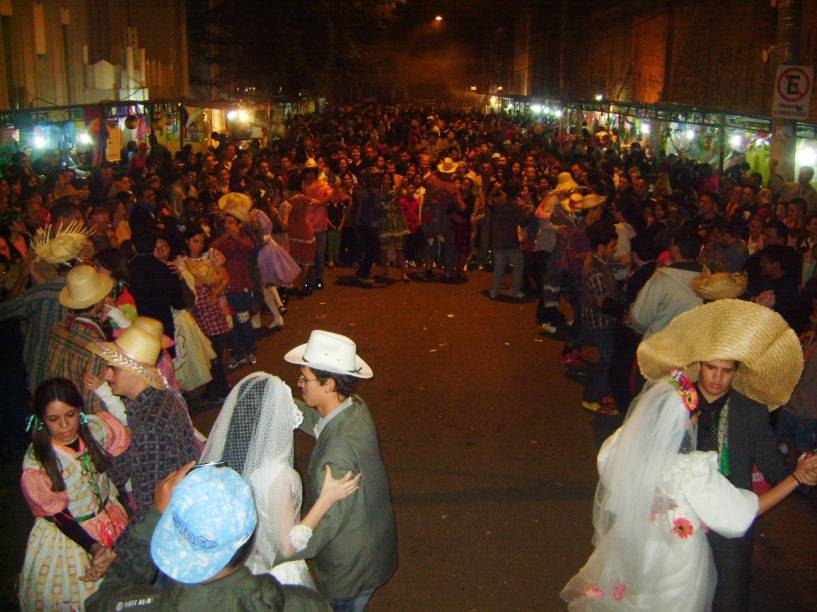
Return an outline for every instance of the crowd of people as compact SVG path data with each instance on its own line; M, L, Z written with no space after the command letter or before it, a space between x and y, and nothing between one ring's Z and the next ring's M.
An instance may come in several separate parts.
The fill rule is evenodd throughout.
M336 610L360 609L396 569L395 535L387 482L368 408L352 391L354 380L372 375L348 339L318 330L286 360L301 365L302 404L295 405L288 387L274 375L252 374L230 389L225 372L254 365L259 328L281 329L290 301L324 289L326 268L347 267L362 288L377 288L394 268L401 282L473 283L472 269L493 272L485 294L491 300L537 300L536 325L565 344L558 361L574 371L589 371L581 408L604 418L619 415L637 398L621 431L606 443L599 458L603 492L622 485L622 438L633 448L645 443L645 426L674 413L643 488L626 499L636 505L665 486L659 510L691 533L707 522L719 578L700 577L696 610L714 598L723 609L747 609L752 518L795 489L787 475L802 485L817 482L809 451L817 446L814 339L817 322L817 200L813 168L803 167L795 184L782 181L772 160L767 185L738 155L722 174L680 152L668 155L620 142L618 134L590 128L569 135L524 114L486 114L467 108L337 107L318 115L292 118L284 136L267 147L214 134L212 148L172 154L155 140L125 148L122 163L81 171L73 164L48 164L19 151L0 177L0 327L11 348L2 384L10 424L0 441L4 458L26 445L22 487L35 518L19 590L23 608L115 599L136 583L152 597L209 598L208 581L222 574L261 599L295 597L281 583L319 590ZM609 525L625 509L605 492L594 555L563 595L577 610L609 595L612 607L633 596L633 609L658 609L681 595L647 586L634 563L654 563L638 524ZM727 325L749 306L755 326L769 314L768 328L783 327L763 345L740 344L730 351L695 346L652 371L641 358L655 344L668 354L675 345L664 338L688 315L706 323L715 317L722 323L706 342L747 332ZM292 468L292 430L299 426L319 439L308 478L310 512L301 518L300 480ZM795 359L765 390L750 377L759 358L784 336ZM175 526L195 546L195 537L215 539L222 556L202 557L200 570L173 566L181 553L168 534ZM194 429L186 409L191 396L225 403L209 440ZM177 583L203 587L173 594L146 579L151 561ZM168 496L173 484L193 499L169 521L156 512L183 502ZM686 468L723 477L709 493L684 475ZM197 513L196 490L211 487L214 506L225 512ZM742 494L764 478L776 485L766 503ZM719 496L746 508L724 518L706 505ZM776 430L787 457L778 450L765 407L780 407ZM182 465L198 459L212 464L184 476ZM313 582L302 558L317 559ZM600 357L592 364L585 349L592 344ZM695 515L676 512L682 498ZM212 521L220 538L202 535ZM508 268L512 273L507 297L503 295ZM718 456L691 457L696 448ZM709 554L702 539L694 555ZM614 546L627 539L627 556ZM687 369L697 383L672 368Z

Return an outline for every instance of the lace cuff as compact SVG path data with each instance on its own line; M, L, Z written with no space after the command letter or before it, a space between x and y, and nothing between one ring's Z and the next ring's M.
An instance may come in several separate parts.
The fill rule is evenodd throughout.
M298 429L303 422L304 418L303 413L298 409L297 405L293 405L292 410L294 422L293 430Z
M296 552L300 552L306 548L313 534L313 530L307 526L300 524L293 527L290 531L290 541Z

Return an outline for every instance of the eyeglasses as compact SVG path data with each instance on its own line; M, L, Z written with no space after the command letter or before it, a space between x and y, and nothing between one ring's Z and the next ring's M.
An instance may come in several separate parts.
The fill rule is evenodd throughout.
M320 382L318 378L308 379L306 378L302 375L300 375L297 380L298 384L305 384L309 382L313 382L316 381Z

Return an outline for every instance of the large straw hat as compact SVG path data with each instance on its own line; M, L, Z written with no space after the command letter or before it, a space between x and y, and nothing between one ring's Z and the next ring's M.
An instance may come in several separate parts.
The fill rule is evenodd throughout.
M556 187L550 193L557 192L571 191L579 189L580 187L573 178L570 172L562 172L558 174Z
M581 208L584 210L592 209L606 202L607 197L591 193L584 196L582 198Z
M447 174L451 174L455 172L458 166L459 165L450 158L451 157L446 157L442 162L437 165L437 170L442 173Z
M88 260L93 255L94 247L88 238L94 233L93 229L84 227L82 219L77 219L66 225L61 224L55 228L50 224L38 229L32 242L32 246L37 260L51 264L67 264L72 261L80 261Z
M247 224L249 220L249 216L248 209L242 205L237 203L228 203L222 211L222 215L229 215L234 217L239 220L243 224Z
M97 273L93 267L86 265L79 265L70 270L66 276L66 285L59 294L59 302L67 308L78 310L84 310L102 301L113 290L114 282L112 278Z
M740 362L732 385L737 391L767 406L772 410L787 402L800 377L803 367L803 355L797 336L781 316L772 310L752 302L733 299L720 299L692 309L678 316L663 330L646 339L639 345L637 353L639 368L646 379L654 380L666 375L674 368L684 368L692 380L697 380L700 361L733 360Z
M144 382L150 386L160 389L165 388L164 380L156 367L161 350L160 340L155 336L141 328L132 326L128 328L113 342L105 342L93 341L88 344L88 350L112 365L129 371L135 374Z
M705 268L704 271L691 282L691 289L704 300L711 301L722 299L738 298L746 292L748 281L748 276L746 272L736 273L729 273L725 272L711 273Z
M308 342L289 351L284 357L285 361L294 364L306 366L314 370L329 372L367 379L373 377L373 370L356 354L356 344L350 338L330 332L321 330L312 330Z
M248 196L239 192L229 192L219 198L218 203L220 209L225 210L229 205L233 205L242 207L248 212L252 207L252 199Z
M137 316L132 323L131 326L141 329L160 340L161 348L166 349L175 345L175 342L171 338L164 334L164 328L162 322L154 318L143 316Z

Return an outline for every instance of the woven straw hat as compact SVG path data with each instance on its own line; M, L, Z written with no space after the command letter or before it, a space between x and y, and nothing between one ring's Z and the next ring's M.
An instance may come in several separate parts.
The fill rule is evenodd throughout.
M223 215L230 215L236 218L243 224L247 224L249 220L248 210L243 205L235 203L228 203L222 211Z
M139 328L147 332L152 336L160 339L161 347L163 349L169 348L175 345L175 342L170 338L164 334L164 329L163 324L158 320L150 317L138 316L132 323L131 326Z
M556 187L550 193L556 192L571 191L579 189L580 186L574 180L570 172L562 172L558 174Z
M729 273L725 272L711 273L705 268L704 271L691 282L691 287L695 293L703 299L708 301L712 301L720 299L738 298L744 294L746 290L748 282L748 276L746 272L738 273Z
M606 202L607 198L608 197L595 194L588 194L582 197L581 209L585 210L592 209Z
M641 342L637 352L639 368L646 379L654 380L666 375L674 368L684 368L692 380L697 380L700 361L733 360L740 362L732 386L739 392L767 406L772 410L787 402L800 377L803 367L803 355L797 336L781 316L772 310L752 302L733 299L720 299L692 309L676 317L666 328Z
M84 310L102 301L113 290L114 282L112 278L97 273L93 267L86 265L79 265L70 270L66 276L66 285L59 294L59 303L68 308L76 310Z
M135 374L144 382L150 386L160 389L165 388L164 380L156 367L161 350L160 340L154 335L138 327L133 326L128 328L113 342L100 342L96 341L88 343L88 350L103 359L109 364L129 371Z
M451 157L446 157L441 163L437 164L437 170L442 173L447 174L451 174L455 172L458 166L459 165L450 158Z
M252 199L248 196L239 192L229 192L219 198L218 205L220 209L224 210L231 205L243 207L245 211L249 211L252 207Z
M55 228L51 224L38 229L32 243L32 247L36 256L36 260L52 264L67 264L72 261L80 261L88 260L92 257L94 249L89 237L94 233L92 229L84 227L81 219L77 219L66 225L61 224Z

